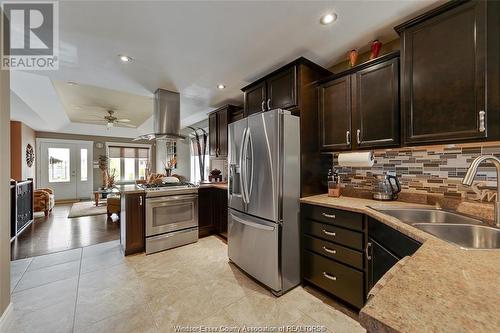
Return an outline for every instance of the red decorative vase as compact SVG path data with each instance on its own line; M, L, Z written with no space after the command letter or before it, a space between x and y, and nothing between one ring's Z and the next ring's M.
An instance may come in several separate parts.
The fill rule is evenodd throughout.
M351 67L354 67L356 65L358 57L358 51L355 49L354 49L349 52L349 62Z
M380 41L376 40L375 39L372 43L371 47L371 51L370 60L373 59L377 58L380 52L380 51L382 44Z

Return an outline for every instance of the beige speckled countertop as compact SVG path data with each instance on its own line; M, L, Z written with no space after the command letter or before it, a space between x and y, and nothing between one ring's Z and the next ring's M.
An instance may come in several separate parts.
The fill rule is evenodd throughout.
M385 202L347 197L330 198L326 194L303 198L300 202L364 213L396 229L423 244L414 254L394 275L385 285L360 311L360 322L370 332L498 332L500 328L500 250L465 250L453 244L438 239L431 235L368 207L415 207L420 205L401 202Z

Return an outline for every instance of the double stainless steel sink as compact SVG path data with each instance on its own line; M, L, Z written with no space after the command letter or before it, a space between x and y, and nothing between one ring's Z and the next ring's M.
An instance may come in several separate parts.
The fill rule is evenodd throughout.
M446 241L456 244L463 248L470 249L500 249L500 229L494 227L486 226L481 220L444 210L428 208L381 208L371 207L382 213L396 218L405 223L413 226Z

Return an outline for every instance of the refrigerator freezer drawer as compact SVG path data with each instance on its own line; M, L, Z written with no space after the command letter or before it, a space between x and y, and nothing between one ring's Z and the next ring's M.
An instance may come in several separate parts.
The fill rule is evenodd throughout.
M228 218L228 253L229 259L251 276L276 292L282 291L281 282L279 271L278 249L279 231L279 225L275 223L263 220L232 210L230 210Z

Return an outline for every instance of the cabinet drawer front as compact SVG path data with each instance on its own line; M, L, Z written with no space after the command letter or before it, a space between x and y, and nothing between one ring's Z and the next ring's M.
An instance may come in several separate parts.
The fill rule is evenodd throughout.
M338 244L344 245L354 249L362 251L363 249L363 234L358 232L336 227L328 224L319 223L311 221L306 219L303 224L304 232L309 235L321 238L328 241L334 242Z
M303 275L304 279L308 280L345 301L359 308L363 307L364 297L364 277L363 273L331 260L325 258L304 250L303 260L304 258L304 266Z
M302 213L304 218L310 219L329 224L346 228L362 231L363 229L363 215L358 213L347 211L324 207L311 205L302 205Z
M304 235L303 240L304 248L306 249L336 260L362 270L363 268L363 253L355 250L350 249L340 245L332 243L306 235Z

